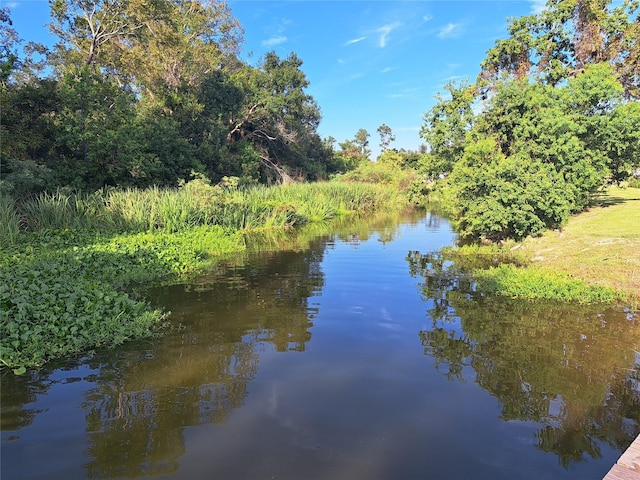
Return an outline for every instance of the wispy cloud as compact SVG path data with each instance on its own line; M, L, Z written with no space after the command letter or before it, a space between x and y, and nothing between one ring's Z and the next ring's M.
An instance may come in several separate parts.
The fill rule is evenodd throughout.
M433 19L433 15L427 14L422 17L422 21L425 23Z
M375 30L376 33L380 34L378 42L379 47L383 49L387 45L390 33L402 25L400 22L393 22L393 23L385 25Z
M273 37L268 39L261 42L261 45L267 47L271 47L279 45L284 43L287 41L287 37L283 36L276 36L278 37Z
M288 39L285 33L290 25L294 25L293 21L287 18L279 18L272 23L266 26L265 30L270 37L260 43L264 47L273 47L284 43L288 41Z
M449 23L441 28L438 33L438 38L455 38L459 37L462 33L463 29L463 23Z
M350 45L361 42L362 41L366 39L367 38L363 36L363 37L356 38L351 40L347 41L345 45Z
M542 12L546 7L546 0L530 0L531 6L531 12L535 14L538 14Z
M420 94L420 89L416 87L405 87L396 92L392 93L386 95L387 98L415 98Z
M384 74L397 69L397 67L385 67L379 72Z
M466 75L449 75L449 76L441 78L440 80L441 84L446 84L451 82L455 83L459 83L459 82L468 80L470 78Z

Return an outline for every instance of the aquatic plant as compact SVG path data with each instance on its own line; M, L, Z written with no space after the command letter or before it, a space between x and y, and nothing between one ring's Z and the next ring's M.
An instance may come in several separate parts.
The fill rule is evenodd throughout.
M338 183L242 188L232 185L211 185L200 178L174 189L107 189L91 194L64 193L42 194L17 206L5 197L0 200L0 215L8 220L0 235L14 240L1 244L0 253L0 364L20 373L51 360L102 346L113 346L130 339L153 336L161 330L166 314L153 309L135 294L136 285L178 281L188 278L209 267L223 255L242 252L247 248L245 236L248 232L277 232L347 214L362 213L401 205L400 195L380 186Z

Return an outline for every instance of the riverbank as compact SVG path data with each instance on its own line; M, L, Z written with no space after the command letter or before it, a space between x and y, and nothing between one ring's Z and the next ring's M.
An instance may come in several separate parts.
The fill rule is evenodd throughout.
M226 255L239 254L247 249L245 234L249 232L277 232L328 220L401 207L405 202L397 189L374 184L335 182L241 189L215 186L196 180L174 190L110 191L85 196L59 194L41 196L21 206L4 201L2 246L0 252L0 365L21 374L54 358L66 357L100 347L111 347L129 340L158 335L166 324L167 313L151 309L145 299L136 293L135 286L183 280L209 268Z
M611 288L622 293L638 305L640 301L640 189L611 187L607 192L595 200L594 205L586 211L571 218L567 224L560 231L550 231L537 238L528 238L522 244L523 251L530 259L532 263L545 270L552 270L565 272L573 278L581 280L590 285Z
M640 189L612 187L594 201L593 206L586 211L572 217L562 229L546 232L540 237L530 237L518 244L508 244L501 248L501 256L518 266L504 265L493 268L476 270L475 275L483 289L510 296L525 298L544 298L587 303L622 303L636 309L640 304ZM491 254L492 246L483 253Z

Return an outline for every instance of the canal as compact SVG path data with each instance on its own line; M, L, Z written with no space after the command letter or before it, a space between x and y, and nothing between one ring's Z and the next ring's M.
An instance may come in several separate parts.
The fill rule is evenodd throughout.
M448 221L434 212L413 214L336 226L334 231L277 251L258 252L230 261L190 283L154 288L145 292L153 305L171 311L172 328L161 339L127 344L118 350L91 352L81 358L52 364L23 376L3 375L1 388L1 479L163 478L180 479L492 479L601 479L640 430L640 320L623 309L515 301L479 293L464 271L439 252L456 241Z

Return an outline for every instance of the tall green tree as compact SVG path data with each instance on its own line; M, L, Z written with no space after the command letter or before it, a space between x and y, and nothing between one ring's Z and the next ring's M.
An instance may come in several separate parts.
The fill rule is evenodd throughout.
M320 142L316 129L320 120L320 111L314 99L305 90L309 83L301 67L303 62L294 52L283 60L274 52L269 52L258 69L246 66L234 75L243 94L240 109L232 111L228 121L227 144L232 147L243 142L249 142L260 158L262 166L282 181L287 180L294 169L298 167L302 159L299 149L293 147L310 142Z
M6 89L7 83L10 76L17 67L19 62L19 58L17 50L17 45L20 41L16 31L13 27L8 8L0 8L0 36L3 40L0 46L0 88Z
M359 153L365 158L370 159L371 151L369 147L369 139L370 135L366 129L360 128L356 133L353 140L353 144L356 145L359 150Z
M421 135L430 145L430 153L421 166L433 179L449 171L447 198L457 217L456 221L463 235L474 238L521 238L561 224L570 212L577 212L588 206L594 193L609 183L623 180L640 165L638 125L638 10L640 3L626 0L614 9L607 0L550 0L543 12L510 20L508 38L498 40L482 63L476 85L458 87L447 85L448 96L444 97L427 113Z
M380 147L382 152L388 149L391 143L395 141L396 137L393 133L391 128L385 124L383 124L377 128L377 132L380 137Z
M588 65L606 62L612 64L628 98L638 98L640 79L638 72L640 63L640 3L636 0L624 0L620 6L612 8L610 0L550 0L540 14L511 19L508 28L509 38L498 40L482 62L478 83L481 88L490 89L498 82L509 78L519 80L532 76L545 83L556 85L568 78L577 76Z
M476 89L467 82L463 82L457 85L452 82L445 84L446 95L437 94L437 102L424 116L424 123L420 131L420 137L426 141L428 145L431 159L427 174L435 178L451 171L455 163L461 158L467 143L467 136L473 125L475 118L472 107L475 100Z

